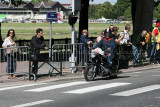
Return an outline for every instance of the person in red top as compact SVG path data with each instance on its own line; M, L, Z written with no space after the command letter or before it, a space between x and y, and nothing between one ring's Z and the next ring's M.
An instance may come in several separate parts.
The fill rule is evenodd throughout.
M160 24L160 20L157 20L156 22L156 26L154 28L152 32L152 36L151 40L152 44L151 42L152 47L151 54L150 62L151 64L154 60L155 56L156 45L159 44L158 39L158 38L160 34L159 35Z
M158 29L155 29L153 33L157 36L159 35L159 33Z

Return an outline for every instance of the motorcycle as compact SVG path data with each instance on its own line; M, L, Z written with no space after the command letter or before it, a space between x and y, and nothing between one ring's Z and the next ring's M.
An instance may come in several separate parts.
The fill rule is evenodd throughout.
M116 55L112 61L112 66L110 67L109 68L107 60L108 58L111 55L108 51L107 54L109 56L106 56L106 52L104 52L99 48L94 49L96 50L92 50L91 55L91 59L87 64L85 68L84 77L86 81L93 81L97 76L106 77L112 78L112 79L117 77L119 70L119 66L118 68L119 63L118 58L117 59Z

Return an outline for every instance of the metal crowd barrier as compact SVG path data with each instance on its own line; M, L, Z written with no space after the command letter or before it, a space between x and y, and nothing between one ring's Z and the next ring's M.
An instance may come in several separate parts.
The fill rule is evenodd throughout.
M146 53L150 51L146 50L145 50L141 47L139 51L138 49L138 55L137 53L138 57L138 62L135 66L133 63L134 57L133 53L135 52L132 50L132 45L129 45L126 44L122 45L117 45L119 49L118 48L118 53L122 58L119 59L126 59L126 56L128 61L130 61L128 63L128 67L126 68L131 67L137 66L135 67L140 66L141 66L145 65L150 64L149 59L150 59L149 54L150 53ZM124 60L120 63L124 63L122 62L126 60Z
M82 43L77 43L75 44L56 44L52 46L52 63L51 61L52 65L56 68L61 70L59 71L62 71L62 69L66 69L71 70L69 69L74 70L71 72L74 72L78 70L80 68L85 67L85 63L82 62L87 62L89 60L90 56L90 49L87 51L82 51L82 48L81 47L85 45ZM89 46L93 47L92 45Z
M0 76L9 75L13 75L13 74L17 76L19 75L23 75L25 79L25 75L28 74L29 69L28 68L28 51L29 47L27 46L21 46L19 47L12 47L4 48L0 48ZM13 51L10 51L11 50Z
M38 69L41 69L37 72L40 72L51 75L55 74L62 75L62 73L63 69L74 72L85 66L86 63L82 63L85 62L86 62L90 60L90 56L91 50L94 44L90 45L87 46L89 46L89 50L84 52L81 47L85 44L79 43L75 44L57 44L53 45L51 49L47 50L47 52L43 51L45 54L43 55L44 57L37 55L40 57ZM24 76L29 73L29 74L33 75L32 74L31 70L32 68L31 51L29 51L29 47L25 46L22 46L18 47L14 47L4 48L0 48L0 76L11 74L18 75L24 75ZM123 59L123 55L128 54L130 63L133 59L133 53L131 52L126 52L123 50L119 50L121 51L117 51L120 56L121 54ZM140 65L146 64L147 61L147 63L150 61L142 59L142 52L143 54L146 53L142 50L139 50L139 59ZM8 48L9 49L13 49L16 48L16 50L15 51L11 53L7 53ZM51 53L51 57L49 57L49 50ZM10 68L6 69L9 64ZM131 63L130 66L133 66ZM122 49L126 49L124 48L122 47Z
M62 75L62 72L56 68L55 68L51 62L52 62L52 58L49 54L49 52L52 52L52 49L46 50L35 50L32 54L32 50L29 49L29 80L31 80L33 76L33 80L35 80L36 82L37 77L43 76L46 75L52 76L57 75ZM36 59L38 62L38 67L34 69L32 68L34 68L33 59L35 56L36 58Z
M96 44L89 45L89 51L86 51L84 54L80 47L85 44L79 43L75 44L56 44L52 46L52 60L51 62L53 66L57 69L60 69L61 73L63 69L67 69L72 71L73 72L77 71L79 67L80 68L85 67L85 64L82 63L83 61L88 62L86 61L90 60L90 54L92 47ZM129 48L131 49L126 49L130 47L127 47L122 45L117 48L120 48L116 50L113 52L118 53L119 57L121 57L122 60L122 64L124 60L125 59L122 58L127 56L129 58L126 60L130 61L127 63L129 64L128 67L121 67L123 68L134 67L133 60L134 59L133 54L131 47ZM143 50L138 50L139 56L138 62L139 62L137 66L142 66L147 64L151 64L149 62L149 58L147 58L147 55L143 55L147 52ZM74 52L74 56L73 54Z

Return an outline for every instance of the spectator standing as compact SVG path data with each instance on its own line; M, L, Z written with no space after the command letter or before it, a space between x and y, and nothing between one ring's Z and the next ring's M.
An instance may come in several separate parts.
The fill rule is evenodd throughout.
M160 63L160 37L159 35L157 42L158 42L156 46L156 50L155 59L159 65Z
M132 47L134 45L139 51L140 49L141 58L144 58L145 56L146 44L145 46L146 42L145 44L145 38L147 34L147 31L145 30L143 30L142 33L135 37L137 38L132 42ZM137 56L137 60L139 58L139 54L137 54L136 58Z
M84 44L80 46L82 47L80 47L82 52L83 57L82 60L82 65L83 67L85 62L87 62L89 60L88 57L89 59L88 54L88 45L92 44L92 42L88 37L88 33L87 29L84 29L82 32L82 34L80 38L80 43L82 43ZM82 73L84 73L84 67L82 69Z
M104 35L105 31L106 30L102 30L101 35L97 37L96 42L98 43L101 39L105 37L105 33Z
M7 66L8 79L13 78L15 78L14 74L12 73L16 72L16 54L14 54L18 51L17 50L16 48L9 48L7 47L16 47L16 44L14 39L15 35L15 31L12 29L10 29L7 34L7 37L4 41L2 45L3 48L7 48L9 49L6 50Z
M152 33L152 29L148 29L147 31L147 35L145 36L146 48L146 55L149 56L150 56L150 51L151 41Z
M112 30L114 27L114 25L110 25L109 28L107 28L106 27L105 32L107 32L111 35L112 34Z
M136 65L137 65L138 61L138 50L136 46L132 45L132 42L131 44L130 39L129 32L131 28L129 24L128 23L125 27L125 30L120 33L120 35L116 40L116 42L120 44L121 46L120 47L120 51L122 51L123 52L125 57L125 61L123 63L125 66L125 68L128 68L129 60L130 51L131 49L134 57L133 64Z
M121 59L123 60L121 62L123 63L120 63L120 66L123 68L128 68L129 60L130 52L131 48L130 47L131 43L129 41L129 37L130 25L128 24L126 25L125 26L125 30L121 32L119 36L116 40L116 43L120 44L119 45L119 52L123 52L121 54L125 57Z
M118 32L119 28L118 27L114 27L113 26L112 31L110 35L110 38L113 38L116 42L116 36Z
M36 75L37 75L38 71L38 61L39 59L37 55L38 54L40 53L40 49L48 49L48 46L47 48L43 37L43 29L39 28L36 30L36 35L32 37L30 45L31 51L31 55L32 53L31 58L33 62L32 73Z
M152 48L151 53L150 63L153 63L155 56L155 52L157 43L159 43L158 40L158 39L160 35L159 28L160 30L160 20L157 20L156 22L156 26L154 28L152 32L151 44Z
M128 23L125 27L125 30L120 33L120 37L118 38L120 38L118 42L121 44L129 44L127 43L131 44L129 41L130 37L129 39L130 35L129 37L129 32L131 28L129 24Z

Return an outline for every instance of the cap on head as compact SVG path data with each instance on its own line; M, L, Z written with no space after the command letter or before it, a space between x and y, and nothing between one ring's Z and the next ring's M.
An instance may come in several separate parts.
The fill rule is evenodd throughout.
M143 30L142 33L143 36L147 35L147 31L145 30Z
M156 22L156 26L159 27L160 25L160 20L157 20Z

